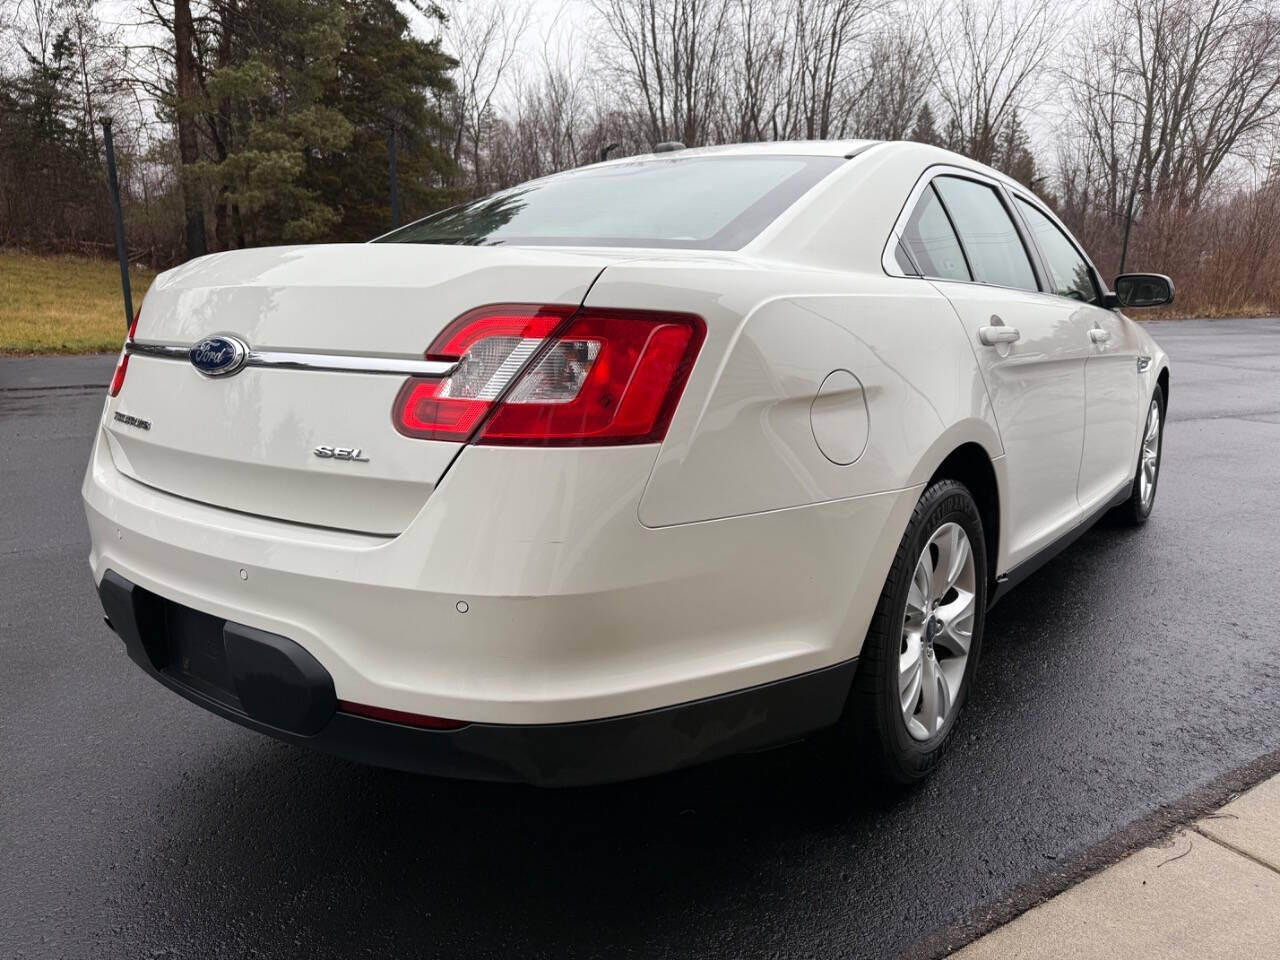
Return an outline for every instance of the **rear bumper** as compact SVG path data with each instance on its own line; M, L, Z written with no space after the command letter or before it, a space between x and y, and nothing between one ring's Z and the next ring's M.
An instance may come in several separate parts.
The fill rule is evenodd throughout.
M560 449L477 447L461 455L410 526L396 537L374 537L239 514L152 489L120 473L101 440L96 445L83 488L95 582L109 571L176 604L295 642L324 667L340 700L398 711L503 726L567 724L642 713L746 690L855 659L917 490L900 491L719 520L648 529L638 521L637 510L655 447Z
M196 611L160 597L107 569L98 589L110 625L124 642L130 657L153 678L203 708L259 732L360 762L435 775L481 780L525 782L545 786L575 786L641 777L745 751L781 744L835 724L842 710L857 661L851 660L787 679L677 705L598 720L543 724L472 723L455 730L427 730L339 711L331 675L306 650L289 639ZM199 633L226 658L192 676L181 663L191 634Z

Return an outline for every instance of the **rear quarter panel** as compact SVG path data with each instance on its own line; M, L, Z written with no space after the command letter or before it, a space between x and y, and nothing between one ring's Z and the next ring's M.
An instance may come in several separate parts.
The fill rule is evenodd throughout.
M707 320L708 337L656 461L639 507L639 519L648 528L699 522L901 490L924 483L944 457L963 442L978 442L994 461L1002 454L986 391L965 334L942 294L919 280L844 271L800 270L787 264L647 261L610 266L589 294L588 304L690 310ZM833 371L849 371L859 384L835 399L852 410L865 406L866 436L859 455L850 463L837 463L824 454L815 437L812 411L820 386Z

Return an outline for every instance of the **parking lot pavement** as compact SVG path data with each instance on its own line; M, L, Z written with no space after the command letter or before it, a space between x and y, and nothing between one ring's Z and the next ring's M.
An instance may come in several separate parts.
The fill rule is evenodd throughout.
M90 354L92 355L0 357L0 391L94 388L105 388L110 381L117 359L115 354Z
M1163 473L1153 520L1139 531L1101 525L993 610L972 701L947 762L923 787L893 799L833 773L811 746L800 745L633 784L560 792L435 780L362 767L276 743L203 712L142 676L104 626L89 576L78 486L102 400L99 389L0 389L0 900L0 957L434 956L677 957L898 956L939 954L1063 887L1128 844L1147 844L1172 820L1191 819L1280 768L1280 645L1274 641L1276 545L1280 523L1280 320L1153 323L1174 364Z

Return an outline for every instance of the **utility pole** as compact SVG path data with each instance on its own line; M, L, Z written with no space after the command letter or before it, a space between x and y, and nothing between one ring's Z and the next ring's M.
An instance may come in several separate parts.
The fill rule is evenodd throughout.
M128 255L125 236L112 132L112 119L105 116L101 121L103 126L109 190L111 198L114 222L115 242L120 268L126 327L131 326L133 315L130 281L128 269Z
M388 140L389 158L389 179L392 229L400 227L400 216L398 192L397 161L397 142L395 125L393 124L390 129Z
M1137 187L1136 176L1130 189L1125 220L1125 228L1123 236L1122 249L1119 265L1118 274L1124 274L1130 237Z
M1125 227L1118 273L1123 274L1125 270L1138 185L1141 169L1145 161L1147 150L1145 139L1137 149L1137 161L1131 165L1131 180L1125 218Z

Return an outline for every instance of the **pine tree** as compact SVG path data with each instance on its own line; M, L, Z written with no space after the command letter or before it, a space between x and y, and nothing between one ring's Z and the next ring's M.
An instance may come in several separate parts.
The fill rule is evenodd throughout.
M231 46L235 57L212 72L206 88L210 103L231 102L234 141L221 162L204 161L200 168L204 178L227 188L228 198L240 211L243 231L249 243L309 242L325 236L340 214L303 181L308 165L317 158L349 146L353 126L337 111L322 103L324 90L337 79L338 56L343 47L350 18L345 3L307 0L259 0L239 13Z
M38 37L40 44L18 45L25 60L24 69L0 79L0 240L39 247L67 241L106 222L105 185L96 162L93 130L87 126L78 96L76 69L78 51L69 26L55 24L55 29ZM86 222L85 212L92 212L98 223Z
M945 132L939 145L955 152L967 155L967 143L959 122L953 115L948 121Z
M997 141L996 154L992 165L1016 180L1029 187L1034 186L1037 176L1035 161L1030 148L1030 140L1015 110L1004 126Z
M448 204L454 197L442 187L453 162L438 145L445 141L442 118L432 105L453 86L448 75L455 62L441 51L438 41L423 41L412 36L408 21L392 0L359 0L347 4L352 13L347 41L338 57L338 75L325 91L321 101L352 123L352 137L346 149L315 158L304 180L340 214L326 236L333 239L366 239L386 231L391 226L388 171L388 136L394 126L396 136L399 195L403 221L414 219Z
M921 107L914 126L908 138L913 141L933 145L939 145L940 139L937 133L933 113L927 100Z
M216 45L220 62L211 71L202 105L211 128L223 130L216 153L201 165L201 175L219 191L219 202L232 209L237 244L291 243L367 239L390 227L387 140L393 125L397 133L402 204L408 213L422 214L443 204L438 186L449 162L435 146L440 119L431 106L437 95L451 88L447 73L453 64L436 43L412 37L407 19L390 0L254 0L223 20L221 28L231 33Z

